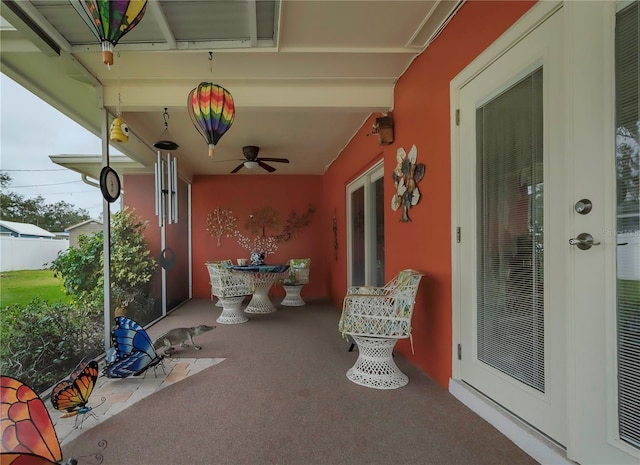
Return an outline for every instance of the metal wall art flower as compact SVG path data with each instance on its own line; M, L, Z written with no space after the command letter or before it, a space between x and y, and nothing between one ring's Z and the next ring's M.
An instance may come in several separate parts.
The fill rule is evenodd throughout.
M391 203L392 210L396 211L402 206L402 215L400 221L405 222L411 221L408 215L408 211L410 207L417 204L420 198L420 193L417 186L418 182L423 179L426 170L424 163L416 163L417 159L417 149L414 144L407 155L403 148L398 148L397 153L397 165L393 173L393 179L396 190L393 195Z

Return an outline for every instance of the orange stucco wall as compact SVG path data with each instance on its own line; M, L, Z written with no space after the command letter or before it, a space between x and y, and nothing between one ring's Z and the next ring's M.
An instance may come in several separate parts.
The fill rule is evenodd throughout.
M367 137L377 113L368 120L323 177L323 223L330 222L335 210L338 221L339 257L329 276L329 294L338 306L346 291L346 216L345 191L347 184L362 173L375 162L384 158L385 224L385 272L387 281L402 269L411 268L425 272L418 295L412 322L415 354L411 353L409 340L401 340L395 347L446 388L451 375L452 341L451 212L450 134L450 81L536 2L529 1L467 1L441 34L413 63L396 85L394 93L394 108L395 142L391 145L379 146L376 137ZM422 199L408 212L412 222L400 223L400 211L391 211L391 196L394 190L391 174L396 165L396 150L401 147L408 151L415 144L418 151L418 162L426 164L426 175L419 184ZM330 257L333 247L328 236L325 241L326 256Z
M237 219L238 230L246 236L250 233L243 227L251 211L267 207L272 208L280 215L283 225L291 213L302 215L311 205L315 211L310 225L300 230L298 235L291 240L280 244L275 254L266 257L267 264L287 263L290 258L311 258L310 283L303 288L302 293L303 298L327 297L326 268L326 258L321 246L323 236L331 232L331 224L323 223L320 213L322 194L321 176L247 175L226 176L194 176L192 188L193 289L194 297L208 297L210 293L209 276L204 263L210 260L249 258L250 251L242 248L235 239L222 237L220 247L217 246L217 239L209 235L206 229L206 216L217 207L230 210ZM274 286L271 292L273 296L285 296L281 286ZM281 232L277 230L266 233L271 234Z

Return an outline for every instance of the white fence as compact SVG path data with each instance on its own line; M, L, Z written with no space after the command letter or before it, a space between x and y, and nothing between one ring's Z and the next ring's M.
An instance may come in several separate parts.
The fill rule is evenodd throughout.
M29 270L42 269L53 260L57 257L59 252L67 250L69 246L69 239L56 239L24 238L9 236L0 236L0 271Z
M637 258L640 257L640 231L634 231L636 232L622 233L617 236L617 241L619 245L617 247L617 262L618 278L620 279L633 280L640 280L640 260Z

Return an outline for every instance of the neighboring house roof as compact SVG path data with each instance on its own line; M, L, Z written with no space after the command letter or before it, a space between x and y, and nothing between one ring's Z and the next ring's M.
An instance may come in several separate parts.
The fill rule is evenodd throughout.
M68 232L76 228L81 227L87 224L91 224L92 223L102 225L102 222L98 220L90 219L71 226L65 229L65 232Z
M0 226L1 226L19 235L23 236L28 235L28 236L51 237L55 237L55 234L48 231L33 224L15 222L3 220L0 220Z

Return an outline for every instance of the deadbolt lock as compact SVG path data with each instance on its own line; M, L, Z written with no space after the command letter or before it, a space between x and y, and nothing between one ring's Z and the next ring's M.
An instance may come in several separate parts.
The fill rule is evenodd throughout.
M591 211L593 206L591 201L588 199L582 199L575 203L574 208L576 212L582 215L586 215L587 214Z

